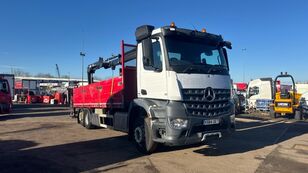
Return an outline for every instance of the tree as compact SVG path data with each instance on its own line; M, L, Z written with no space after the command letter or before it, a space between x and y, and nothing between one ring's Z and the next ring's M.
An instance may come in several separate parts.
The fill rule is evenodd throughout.
M54 76L49 73L39 73L35 75L35 77L39 77L48 78L54 78Z
M29 72L26 72L22 70L18 69L14 69L13 72L13 73L15 76L24 77L30 77L31 76Z
M71 77L68 75L62 75L61 78L64 78L69 79Z

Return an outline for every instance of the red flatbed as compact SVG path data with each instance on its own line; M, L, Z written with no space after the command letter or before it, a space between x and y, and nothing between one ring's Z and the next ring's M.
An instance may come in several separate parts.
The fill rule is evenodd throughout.
M93 83L73 89L73 107L76 108L124 108L126 103L130 102L133 99L137 97L137 84L136 67L126 66L125 63L121 63L121 62L125 62L124 46L136 47L132 45L125 45L123 41L121 46L122 50L121 60L119 66L121 66L121 71L119 76L115 76L105 80Z

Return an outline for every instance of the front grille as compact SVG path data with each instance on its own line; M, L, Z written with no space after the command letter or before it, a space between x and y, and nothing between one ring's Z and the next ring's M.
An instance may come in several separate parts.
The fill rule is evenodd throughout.
M230 90L228 89L213 89L213 91L215 95L215 99L209 102L205 96L206 89L182 89L183 100L185 105L188 112L191 116L199 116L212 117L222 115L230 112L231 106L229 101L230 99Z

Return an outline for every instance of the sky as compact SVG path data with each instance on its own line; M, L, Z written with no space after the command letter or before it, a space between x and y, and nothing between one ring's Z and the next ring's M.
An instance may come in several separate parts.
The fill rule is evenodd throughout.
M42 73L49 73L56 76L56 68L55 63L59 65L61 75L69 75L77 78L81 77L81 64L80 51L84 51L86 55L84 59L84 68L88 64L95 62L100 57L109 57L113 54L118 54L120 50L120 42L123 38L125 42L135 44L135 30L139 25L149 24L158 27L169 25L173 20L178 27L200 30L205 27L209 33L221 34L225 40L232 41L233 50L228 50L231 76L236 83L262 77L274 77L283 71L293 75L296 81L308 81L308 0L257 0L253 1L235 0L222 0L218 1L210 0L176 1L157 0L153 1L131 0L20 0L0 0L0 73L10 73L12 69L19 69L33 74Z

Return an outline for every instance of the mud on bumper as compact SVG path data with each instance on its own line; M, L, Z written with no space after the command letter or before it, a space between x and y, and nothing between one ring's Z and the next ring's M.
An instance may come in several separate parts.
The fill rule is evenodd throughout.
M230 116L232 115L224 115L217 117L213 118L191 117L188 118L188 127L181 129L175 129L171 128L167 120L163 121L159 120L153 122L152 130L154 135L154 141L170 146L177 146L184 145L195 144L208 141L214 139L222 139L230 136L235 130L235 125L234 121L231 121ZM204 125L203 122L207 119L219 119L221 123L213 125Z

